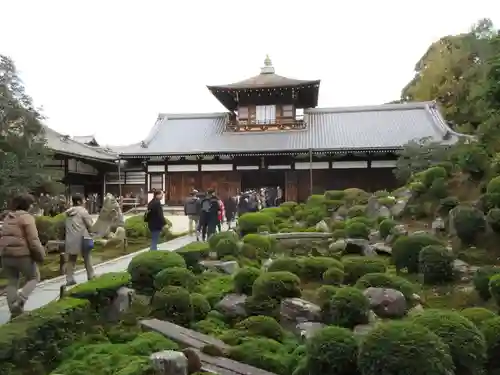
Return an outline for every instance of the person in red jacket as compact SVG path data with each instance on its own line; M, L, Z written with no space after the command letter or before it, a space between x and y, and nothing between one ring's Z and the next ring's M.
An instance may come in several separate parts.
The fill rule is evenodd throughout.
M219 202L220 209L218 213L218 222L217 227L219 232L221 232L223 219L225 216L225 210L224 203L220 199Z

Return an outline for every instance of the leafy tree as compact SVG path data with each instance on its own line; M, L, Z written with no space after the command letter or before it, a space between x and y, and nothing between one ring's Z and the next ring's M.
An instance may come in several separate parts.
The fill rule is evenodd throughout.
M0 199L0 207L5 208L10 195L23 191L33 192L38 190L53 189L59 176L45 167L53 154L47 147L41 122L43 118L39 111L34 107L32 99L26 92L13 62L10 58L0 55Z
M398 158L394 172L397 179L404 183L408 181L412 174L420 172L427 169L432 166L447 161L449 158L449 151L447 147L435 142L428 138L424 138L419 140L411 141L405 145Z

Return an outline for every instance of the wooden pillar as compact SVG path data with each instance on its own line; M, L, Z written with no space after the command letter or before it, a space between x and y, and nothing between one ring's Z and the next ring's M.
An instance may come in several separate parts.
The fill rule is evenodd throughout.
M297 172L293 171L285 171L285 201L293 201L297 202L298 198L298 194L297 185L298 183Z

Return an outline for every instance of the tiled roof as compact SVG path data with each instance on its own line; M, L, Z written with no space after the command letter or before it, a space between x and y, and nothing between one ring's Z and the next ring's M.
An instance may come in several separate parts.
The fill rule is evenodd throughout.
M47 141L47 146L55 152L72 156L79 156L84 158L96 160L111 161L115 160L117 156L113 153L104 151L84 144L75 140L68 136L63 135L44 125L44 130Z
M227 119L227 113L199 114L161 114L149 135L143 142L116 150L121 155L172 155L212 153L264 153L271 152L319 150L332 151L349 151L373 149L399 149L409 141L428 137L433 140L448 143L456 141L460 135L449 128L441 116L434 102L421 102L423 103L392 104L373 106L337 108L319 108L306 110L304 117L308 127L304 130L267 131L250 133L234 133L226 131L225 126Z
M90 136L73 136L73 139L78 142L85 144L96 144L98 147L98 143L93 135L88 135Z

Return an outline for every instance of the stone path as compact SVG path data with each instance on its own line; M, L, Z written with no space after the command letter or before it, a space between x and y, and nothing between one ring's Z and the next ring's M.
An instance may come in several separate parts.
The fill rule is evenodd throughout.
M65 284L65 277L61 276L53 279L43 281L39 284L30 297L26 305L26 310L29 311L41 307L58 298L60 291L60 287ZM94 267L96 275L99 275L111 272L118 272L126 270L131 259L138 254L148 250L148 248L134 253L98 264ZM159 250L166 251L173 251L195 240L195 236L185 236L163 243L159 245ZM3 324L10 319L10 315L5 297L0 297L0 324ZM86 278L85 269L75 271L75 277L78 283L85 282Z

